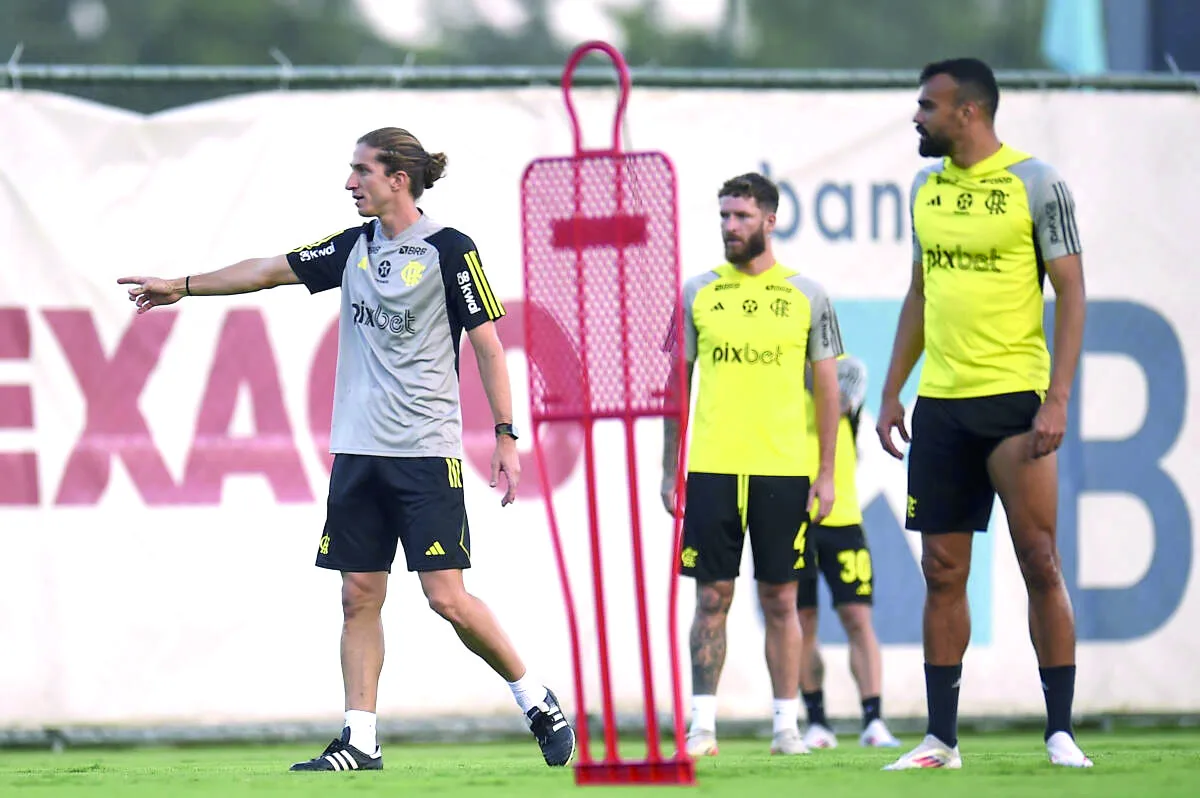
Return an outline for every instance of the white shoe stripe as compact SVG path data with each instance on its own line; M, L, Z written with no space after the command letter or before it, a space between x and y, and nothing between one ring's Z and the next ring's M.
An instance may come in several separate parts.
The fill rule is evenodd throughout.
M339 771L344 770L340 760L336 757L336 753L334 754L326 755L325 759L330 763L335 771Z
M344 750L338 753L340 753L346 765L346 769L349 770L357 769L358 765L357 760L347 751Z

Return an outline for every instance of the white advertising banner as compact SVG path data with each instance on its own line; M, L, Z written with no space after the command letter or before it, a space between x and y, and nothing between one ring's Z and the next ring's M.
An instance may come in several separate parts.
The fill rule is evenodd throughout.
M385 124L408 127L429 150L449 153L448 175L421 202L427 213L473 236L493 287L511 313L499 328L509 350L520 422L527 426L521 315L520 174L531 158L570 153L571 138L558 90L259 93L144 117L52 94L0 92L0 522L0 729L81 723L193 723L317 720L341 715L339 578L313 565L324 516L337 292L311 297L299 286L239 297L194 300L135 318L117 276L176 276L286 251L358 222L344 183L356 137ZM1079 620L1078 712L1200 711L1200 579L1194 571L1200 480L1196 363L1200 349L1193 252L1200 149L1161 144L1192 140L1200 126L1200 99L1192 95L1009 92L997 120L1005 140L1054 164L1074 190L1091 302L1084 357L1061 461L1059 536L1065 575ZM724 178L763 170L782 185L776 254L826 286L836 302L847 347L868 364L872 381L865 429L870 430L910 264L907 196L919 160L912 124L915 92L636 91L629 106L627 148L664 150L678 167L684 272L691 276L721 260L715 192ZM487 483L491 420L468 346L463 359L467 499L474 543L467 587L490 604L533 669L573 706L566 622L543 505L528 448L520 500L504 510ZM432 611L400 559L384 612L388 644L379 706L382 718L513 713L509 691ZM884 646L885 707L890 716L923 715L919 542L903 528L905 471L867 435L861 443L860 491L875 564L877 629ZM987 535L977 536L971 585L973 624L961 700L964 715L1038 714L1044 709L1026 624L1026 599L1001 512ZM637 710L643 695L635 632L624 446L616 430L601 426L597 448L613 685L621 710ZM588 690L594 710L598 687L580 437L565 432L553 439L548 463L582 620ZM665 605L671 525L659 502L661 425L647 422L638 429L638 470L659 707L669 707ZM728 656L720 688L720 717L769 717L770 691L747 557L730 618ZM822 615L830 713L849 716L859 712L836 616ZM614 97L599 90L576 92L589 146L606 144ZM682 582L680 614L685 687L693 584Z

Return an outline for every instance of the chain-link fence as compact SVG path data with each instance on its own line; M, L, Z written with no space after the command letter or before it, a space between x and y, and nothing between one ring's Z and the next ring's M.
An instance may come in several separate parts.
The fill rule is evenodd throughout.
M280 53L278 66L55 65L10 63L0 75L0 87L59 92L135 111L147 113L242 93L275 89L338 90L365 88L448 89L503 88L558 85L562 74L558 67L370 66L292 66ZM683 90L728 89L860 90L916 87L917 72L900 70L796 70L636 67L631 70L634 84L641 87L663 87ZM1200 73L1116 73L1088 76L1046 71L997 72L1001 89L1065 89L1121 91L1200 92ZM585 86L612 84L613 71L602 67L583 67L576 73L575 84Z

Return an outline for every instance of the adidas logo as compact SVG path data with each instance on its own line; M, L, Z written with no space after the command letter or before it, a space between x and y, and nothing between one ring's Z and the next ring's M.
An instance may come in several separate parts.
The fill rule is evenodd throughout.
M928 201L927 204L929 206L941 206L941 199L940 195Z
M425 551L425 556L438 556L445 555L446 553L440 542L436 541Z
M339 750L325 756L324 759L330 763L334 771L339 771L358 770L360 766L356 759L347 750Z
M543 703L537 707L549 718L551 725L551 731L554 732L566 727L568 724L560 708L556 705L551 705L547 703Z
M725 309L722 303L718 302L717 304L713 306L710 310L715 312L716 311L721 311Z

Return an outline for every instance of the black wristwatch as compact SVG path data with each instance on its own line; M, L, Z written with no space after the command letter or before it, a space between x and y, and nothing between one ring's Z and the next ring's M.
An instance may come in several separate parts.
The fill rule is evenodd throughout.
M500 423L495 426L495 432L496 436L506 435L515 440L519 439L516 429L512 423Z

